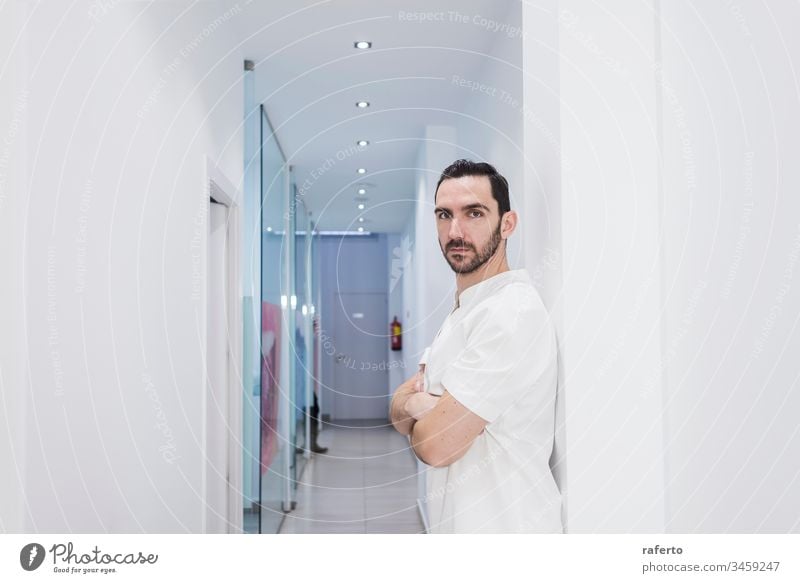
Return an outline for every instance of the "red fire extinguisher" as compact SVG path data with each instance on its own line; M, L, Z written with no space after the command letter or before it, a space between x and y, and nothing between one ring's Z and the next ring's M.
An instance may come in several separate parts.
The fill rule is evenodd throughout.
M390 324L391 336L391 350L396 351L402 350L402 324L398 320L396 315L393 320Z

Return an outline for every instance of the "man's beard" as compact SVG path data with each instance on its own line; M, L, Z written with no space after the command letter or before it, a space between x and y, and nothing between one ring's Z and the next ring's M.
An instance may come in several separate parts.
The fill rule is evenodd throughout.
M462 274L467 274L472 273L482 266L494 255L502 240L500 221L498 221L497 228L492 234L488 242L479 252L476 252L475 247L462 240L457 239L450 241L442 251L446 260L455 273ZM461 247L470 250L476 254L471 261L459 265L452 262L447 252L453 247Z

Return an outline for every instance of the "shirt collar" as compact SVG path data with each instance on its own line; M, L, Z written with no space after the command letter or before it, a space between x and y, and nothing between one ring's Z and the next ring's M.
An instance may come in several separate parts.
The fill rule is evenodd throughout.
M516 269L500 273L473 285L461 292L460 297L457 290L455 294L455 309L461 307L473 304L491 295L503 287L512 283L519 282L533 284L526 269Z

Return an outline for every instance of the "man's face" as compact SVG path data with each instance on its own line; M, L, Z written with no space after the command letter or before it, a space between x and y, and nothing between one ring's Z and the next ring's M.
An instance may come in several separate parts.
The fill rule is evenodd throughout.
M455 273L466 274L474 272L487 262L495 253L502 240L498 202L492 197L491 184L487 176L466 176L458 178L447 179L442 182L437 192L435 213L439 244L446 260Z

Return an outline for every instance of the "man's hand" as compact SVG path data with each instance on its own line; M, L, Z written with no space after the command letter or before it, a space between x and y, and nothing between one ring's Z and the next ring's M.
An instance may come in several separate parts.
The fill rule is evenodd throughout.
M405 410L406 401L413 395L424 392L424 383L422 369L420 371L401 384L395 392L391 402L390 411L391 422L397 431L404 435L409 435L416 419Z
M404 409L407 414L418 421L425 417L435 406L439 402L439 397L425 392L417 392L413 394L406 400Z

